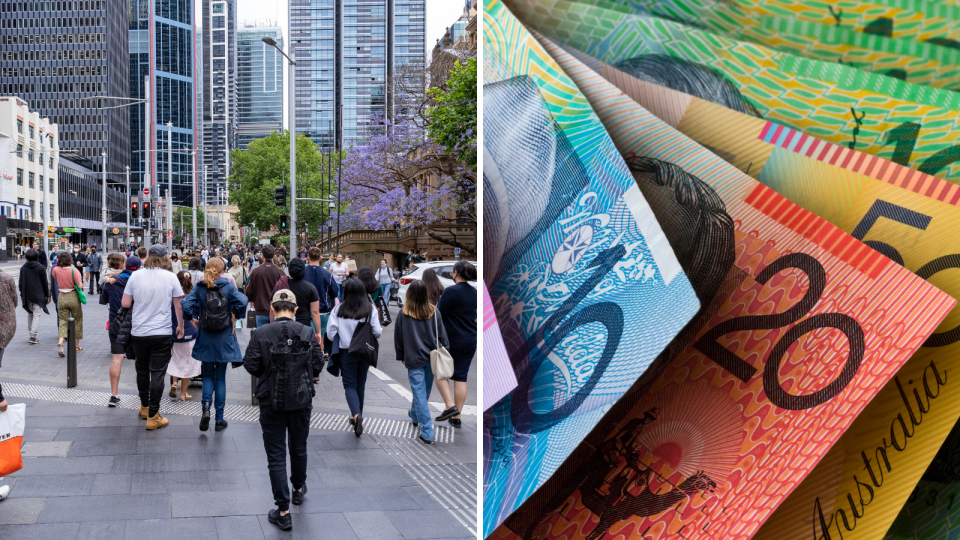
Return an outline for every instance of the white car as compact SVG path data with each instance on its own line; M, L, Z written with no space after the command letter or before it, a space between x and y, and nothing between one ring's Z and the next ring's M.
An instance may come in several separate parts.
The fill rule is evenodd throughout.
M441 283L445 288L455 285L452 276L453 265L458 261L434 261L415 264L411 270L399 278L397 301L399 307L402 307L408 287L413 281L421 279L424 271L431 268L436 272ZM476 261L466 261L476 267L479 275L479 266ZM476 280L468 283L475 288L477 288Z

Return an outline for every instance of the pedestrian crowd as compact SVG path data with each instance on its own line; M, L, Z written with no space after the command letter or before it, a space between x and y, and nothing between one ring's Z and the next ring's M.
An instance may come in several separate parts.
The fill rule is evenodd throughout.
M260 421L276 507L268 519L285 531L292 527L288 506L301 504L306 494L307 441L315 387L324 370L341 381L355 437L361 437L364 430L364 398L368 369L378 366L379 340L393 320L388 307L401 274L382 259L378 268L360 267L346 255L329 253L326 262L319 246L307 246L288 261L285 245L203 247L180 256L161 245L126 247L126 254L111 253L104 260L94 247L46 253L36 243L24 252L18 287L10 275L0 271L0 360L16 329L15 310L19 302L27 312L28 342L37 346L41 313L48 314L51 300L58 320L57 354L65 356L71 318L75 340L67 344L82 352L84 306L89 302L84 286L108 311L110 407L120 406L119 381L124 358L133 360L139 397L138 414L148 430L159 430L170 423L160 412L167 377L171 377L169 399L193 400L187 389L192 379L202 378L200 431L223 431L226 427L226 369L242 367L258 379L254 394L260 404ZM454 285L445 288L432 268L410 284L393 329L396 358L406 368L413 398L408 414L423 443L432 445L435 435L434 422L447 422L457 429L467 396L467 375L477 347L477 270L472 263L457 260L452 271ZM236 334L252 305L256 328L243 351ZM434 419L427 402L435 384L446 408ZM409 269L426 258L426 253L410 251L400 267ZM292 495L287 487L286 462L290 455ZM8 408L0 387L0 413ZM0 487L0 500L10 491Z

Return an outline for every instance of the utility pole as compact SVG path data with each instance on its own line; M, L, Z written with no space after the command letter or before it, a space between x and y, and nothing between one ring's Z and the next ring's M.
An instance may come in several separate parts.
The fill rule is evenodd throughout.
M208 217L209 209L206 196L207 196L206 188L207 174L207 165L204 165L203 187L204 201L204 245L208 247L209 246L208 229Z
M106 172L107 164L107 153L103 152L101 154L103 158L102 179L102 238L103 246L102 251L107 251L106 244L107 211L107 196L106 198L107 184Z
M167 121L168 143L168 149L167 204L167 231L166 229L167 239L166 243L168 254L173 252L173 238L172 234L173 226L172 201L172 123Z
M43 193L42 200L42 206L41 210L43 226L43 241L41 245L45 254L48 250L49 223L48 218L49 214L47 194L49 189L41 184L41 189ZM45 135L41 129L40 133L41 145L40 159L41 171L41 179L42 179L46 161L45 146L44 147ZM47 180L52 187L52 179L49 174L48 169Z
M123 246L125 250L131 236L131 204L130 181L130 167L126 166L126 186L127 200L126 204L127 208L126 215L126 236Z
M288 50L289 54L288 61L289 123L290 145L290 251L291 258L297 254L297 245L296 180L296 144L295 93L295 54L292 39L288 39Z
M193 169L192 174L193 180L194 202L192 210L192 233L191 240L194 247L196 246L197 231L196 224L197 218L196 211L198 204L198 200L196 162L196 149L193 152Z
M150 77L145 75L144 80L145 106L146 130L144 134L144 148L147 150L146 155L146 169L144 186L149 190L149 195L144 197L145 201L141 201L141 206L145 203L150 205L150 215L153 216L152 199L155 190L153 189L151 175L151 160L154 159L154 152L148 151L151 149L152 117L152 106L150 92ZM146 220L146 231L145 242L148 247L151 243L152 237L151 227L152 217Z

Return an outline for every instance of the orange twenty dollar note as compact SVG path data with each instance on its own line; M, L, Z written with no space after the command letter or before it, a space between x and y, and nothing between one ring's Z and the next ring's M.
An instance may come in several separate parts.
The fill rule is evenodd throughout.
M953 299L834 226L763 186L663 123L589 69L541 36L536 36L585 94L619 149L683 264L685 253L699 249L697 243L709 242L717 254L713 263L722 276L712 303L686 328L676 355L647 393L627 394L631 402L626 414L608 420L606 434L579 463L569 463L491 536L498 538L602 539L605 535L621 538L750 538L763 521L816 464L869 401L931 333L954 305ZM692 282L711 273L684 266Z

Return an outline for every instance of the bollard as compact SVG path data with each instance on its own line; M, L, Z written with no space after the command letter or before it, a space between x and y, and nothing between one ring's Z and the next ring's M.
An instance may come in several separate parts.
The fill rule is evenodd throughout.
M76 336L75 319L71 316L67 320L68 325L67 348L67 387L72 388L77 386L77 374L76 351Z

